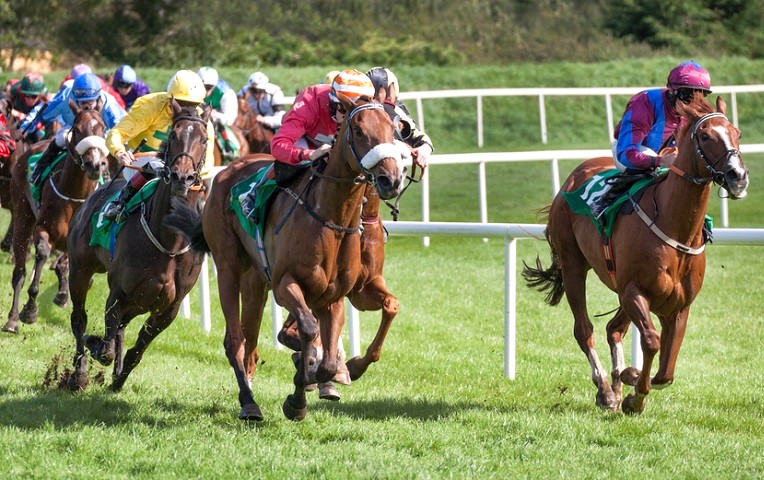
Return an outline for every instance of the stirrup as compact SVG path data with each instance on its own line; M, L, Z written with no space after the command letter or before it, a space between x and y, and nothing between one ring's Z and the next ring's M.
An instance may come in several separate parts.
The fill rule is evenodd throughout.
M120 221L125 207L124 203L117 201L112 201L106 209L103 214L104 218L114 221Z

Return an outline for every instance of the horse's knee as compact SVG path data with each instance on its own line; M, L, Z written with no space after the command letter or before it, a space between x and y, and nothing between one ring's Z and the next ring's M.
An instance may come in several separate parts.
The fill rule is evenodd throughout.
M641 332L642 334L641 346L644 354L646 355L653 356L657 354L660 349L660 335L653 329L649 329L651 330Z

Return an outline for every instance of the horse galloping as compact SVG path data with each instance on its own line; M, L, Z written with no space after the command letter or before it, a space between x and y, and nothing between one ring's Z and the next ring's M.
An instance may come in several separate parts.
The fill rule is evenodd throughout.
M13 244L14 268L12 276L13 299L7 322L1 330L17 333L19 320L29 324L37 321L38 311L36 302L43 268L53 249L65 252L54 265L60 286L53 302L60 306L67 304L69 296L67 280L68 260L65 253L70 219L95 189L107 168L105 140L106 126L102 119L100 102L92 109L83 109L73 102L69 102L75 117L68 138L64 160L58 163L42 186L39 211L36 209L27 178L28 160L33 149L24 154L15 165L11 182L11 194L13 202ZM33 279L28 290L29 299L19 314L18 306L26 275L26 261L30 238L36 249Z
M537 257L535 269L526 265L523 274L529 285L547 293L547 304L557 305L565 293L575 320L574 336L590 363L593 381L597 387L596 404L604 409L617 410L622 398L622 383L634 386L636 391L624 398L620 408L626 413L643 413L650 388L665 388L673 382L675 365L684 335L691 305L701 288L705 270L705 258L702 228L712 182L721 185L732 199L745 198L749 175L739 153L740 131L725 117L726 103L718 96L715 109L697 92L690 104L677 103L678 114L686 120L677 135L678 156L665 178L648 187L638 201L631 200L637 215L618 216L611 238L614 266L610 272L602 252L603 240L589 217L575 214L559 193L548 208L546 237L551 248L552 266L545 270ZM593 329L586 307L586 277L589 269L593 269L601 281L618 294L620 307L606 327L612 362L612 385L595 351ZM591 177L614 167L612 157L589 159L575 169L567 179L561 191L573 192ZM625 367L622 340L632 321L642 336L643 367L641 371ZM660 319L661 333L656 331L650 316L651 311ZM656 375L650 378L653 359L660 352Z
M291 185L276 194L266 217L261 254L255 240L241 227L236 216L228 207L231 189L240 181L254 174L263 163L245 160L231 165L217 175L202 216L202 232L197 224L192 236L196 248L211 250L218 272L218 286L222 310L226 319L225 350L239 385L240 419L262 421L262 413L254 399L250 383L257 360L257 341L268 290L273 290L275 300L295 317L299 327L302 354L294 378L295 392L286 398L282 409L287 418L301 421L307 414L305 386L330 380L338 370L337 342L344 322L344 298L355 284L361 270L359 223L365 182L374 182L381 198L394 198L402 189L405 170L402 164L400 147L394 144L393 124L381 105L361 100L357 105L343 98L343 104L349 113L340 128L338 138L322 172L315 167L302 173ZM317 363L317 350L311 345L321 330L323 359Z
M182 107L173 99L173 124L163 152L164 166L160 173L155 192L141 203L140 209L126 218L116 238L112 252L100 246L91 247L92 218L122 186L122 182L97 191L72 220L69 241L70 263L70 284L73 307L71 325L76 345L74 364L75 370L68 379L68 387L74 391L84 390L88 386L86 346L94 358L105 366L114 362L112 390L119 391L153 339L170 325L178 313L182 300L194 285L201 269L201 255L191 252L183 236L165 224L166 217L179 203L195 209L200 193L200 171L204 164L207 140L206 128L210 112L208 107L201 116L194 107ZM106 302L105 333L103 337L84 335L87 327L86 297L93 274L107 272L110 291ZM135 316L151 312L139 333L135 345L123 355L124 329Z

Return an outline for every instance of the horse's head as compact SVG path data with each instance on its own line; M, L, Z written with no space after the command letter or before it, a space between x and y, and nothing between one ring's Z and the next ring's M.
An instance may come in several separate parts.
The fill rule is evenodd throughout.
M91 180L98 180L106 173L108 166L108 150L105 143L105 135L107 128L101 116L102 105L100 101L91 108L83 108L71 100L69 104L75 117L72 127L68 135L67 147L70 155L78 166L82 169Z
M696 172L708 171L713 181L723 187L729 194L732 199L743 199L747 194L746 190L749 183L748 171L742 160L739 145L741 134L740 130L731 123L726 116L726 104L721 97L717 97L716 104L716 110L704 99L702 94L697 91L689 105L677 101L677 112L687 120L687 125L683 132L683 149L693 150L696 161Z
M0 90L0 114L5 118L7 126L10 128L15 125L15 121L13 115L13 103L11 97L6 93Z
M393 123L381 104L372 102L364 97L355 104L340 95L340 99L347 114L338 134L338 147L339 155L344 155L351 170L364 175L367 181L375 185L379 196L384 199L389 199L397 196L403 191L406 168L403 163L401 147L395 143ZM349 150L349 156L353 158L347 161L347 154L342 150Z
M170 104L173 114L173 123L165 147L165 169L163 175L165 181L171 184L172 195L185 196L191 187L197 185L201 182L201 170L204 165L208 139L207 132L207 125L211 112L210 107L205 105L201 116L195 106L182 106L173 98Z

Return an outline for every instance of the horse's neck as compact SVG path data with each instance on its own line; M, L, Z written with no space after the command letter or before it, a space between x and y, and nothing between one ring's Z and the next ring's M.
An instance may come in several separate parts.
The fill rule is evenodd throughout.
M67 154L62 161L62 165L57 174L53 171L52 178L58 191L63 194L72 198L85 198L91 194L97 186L97 182L89 179L84 170L76 164L71 152L67 152Z
M704 219L710 195L711 187L708 183L699 185L671 171L665 180L656 186L657 217L653 220L666 234L681 242L690 244L700 232ZM649 203L642 201L642 208L653 218L654 212L652 195L647 194ZM676 166L693 175L698 175L691 162L681 162L686 164Z
M314 199L311 203L319 214L328 220L342 226L348 226L359 217L364 190L362 186L350 181L357 176L348 166L344 159L339 156L330 160L323 175L344 180L338 181L327 178L314 179L315 184L311 189ZM348 150L345 154L352 155Z

